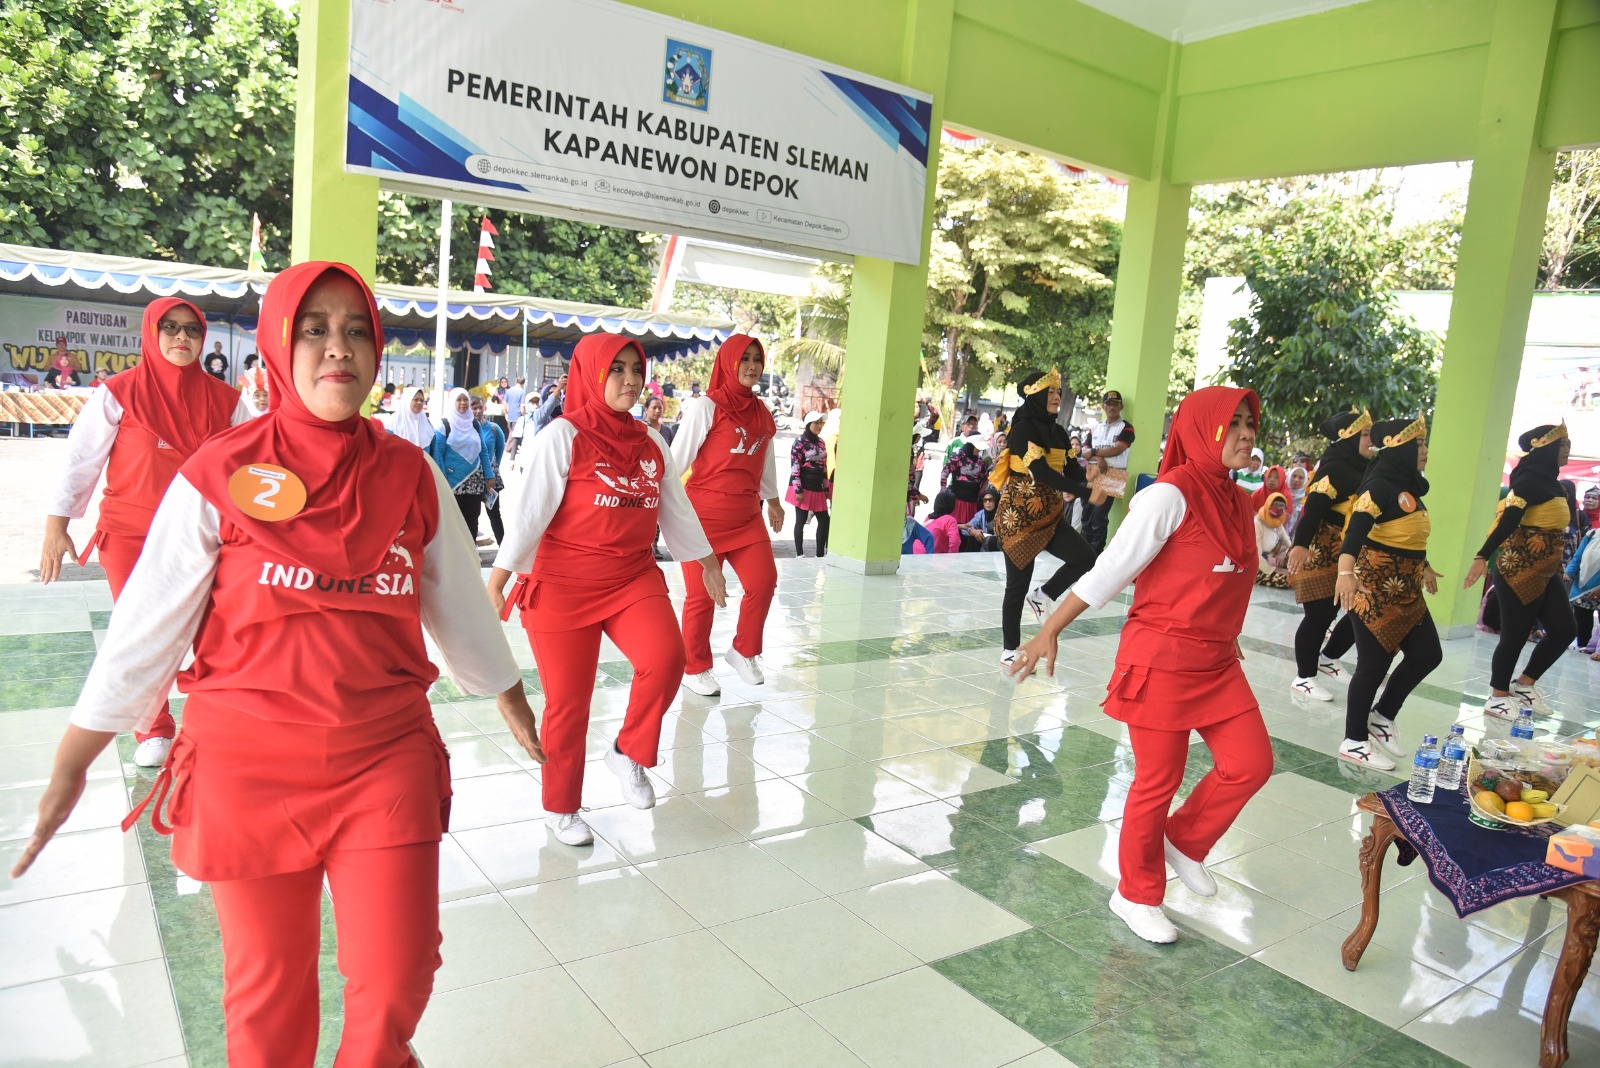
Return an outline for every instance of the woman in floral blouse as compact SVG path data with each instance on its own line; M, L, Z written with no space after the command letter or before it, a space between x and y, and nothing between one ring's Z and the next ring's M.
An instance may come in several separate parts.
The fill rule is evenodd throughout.
M819 410L807 414L804 432L791 447L791 469L786 499L795 510L794 536L796 557L802 556L804 530L811 514L817 518L816 553L817 558L825 556L830 522L829 509L832 481L828 475L826 447L819 436L825 417Z
M980 493L989 472L988 466L979 454L973 441L969 440L950 455L942 471L940 485L941 490L948 489L955 495L956 503L953 515L958 524L967 523L978 510Z

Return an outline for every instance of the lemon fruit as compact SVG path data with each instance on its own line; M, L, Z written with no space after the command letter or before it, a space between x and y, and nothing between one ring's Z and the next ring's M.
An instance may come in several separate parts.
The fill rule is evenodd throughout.
M1484 810L1501 814L1505 813L1507 804L1496 792L1489 790L1482 790L1474 796L1475 803Z
M1534 811L1531 804L1521 801L1514 801L1506 803L1505 810L1506 817L1513 820L1525 822L1534 818Z

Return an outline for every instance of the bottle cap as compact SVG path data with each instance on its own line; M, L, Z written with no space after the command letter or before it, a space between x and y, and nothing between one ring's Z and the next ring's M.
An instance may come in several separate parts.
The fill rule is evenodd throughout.
M1450 729L1452 734L1464 735L1464 725L1457 723L1452 725Z
M1437 743L1437 737L1430 734L1425 734L1423 737L1423 746L1436 745Z

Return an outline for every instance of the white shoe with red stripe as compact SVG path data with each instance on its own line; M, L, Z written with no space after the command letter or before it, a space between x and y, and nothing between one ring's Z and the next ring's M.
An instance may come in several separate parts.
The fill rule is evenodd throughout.
M1346 739L1341 745L1337 755L1339 759L1361 766L1383 771L1393 771L1396 766L1394 762L1366 742Z

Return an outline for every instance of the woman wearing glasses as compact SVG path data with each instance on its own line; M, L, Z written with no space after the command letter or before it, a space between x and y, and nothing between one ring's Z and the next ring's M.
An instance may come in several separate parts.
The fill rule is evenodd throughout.
M156 509L177 471L202 443L228 427L248 420L252 414L237 390L205 373L198 361L206 327L199 308L178 298L161 298L146 306L141 329L141 359L137 366L106 381L103 388L93 392L70 429L66 467L57 482L47 520L39 578L45 585L60 577L63 556L71 553L82 565L96 549L114 598L119 596L140 555ZM175 733L175 724L162 699L162 708L148 732L137 732L136 764L151 768L163 764ZM83 517L103 470L107 479L94 534L80 555L68 532L69 520Z

